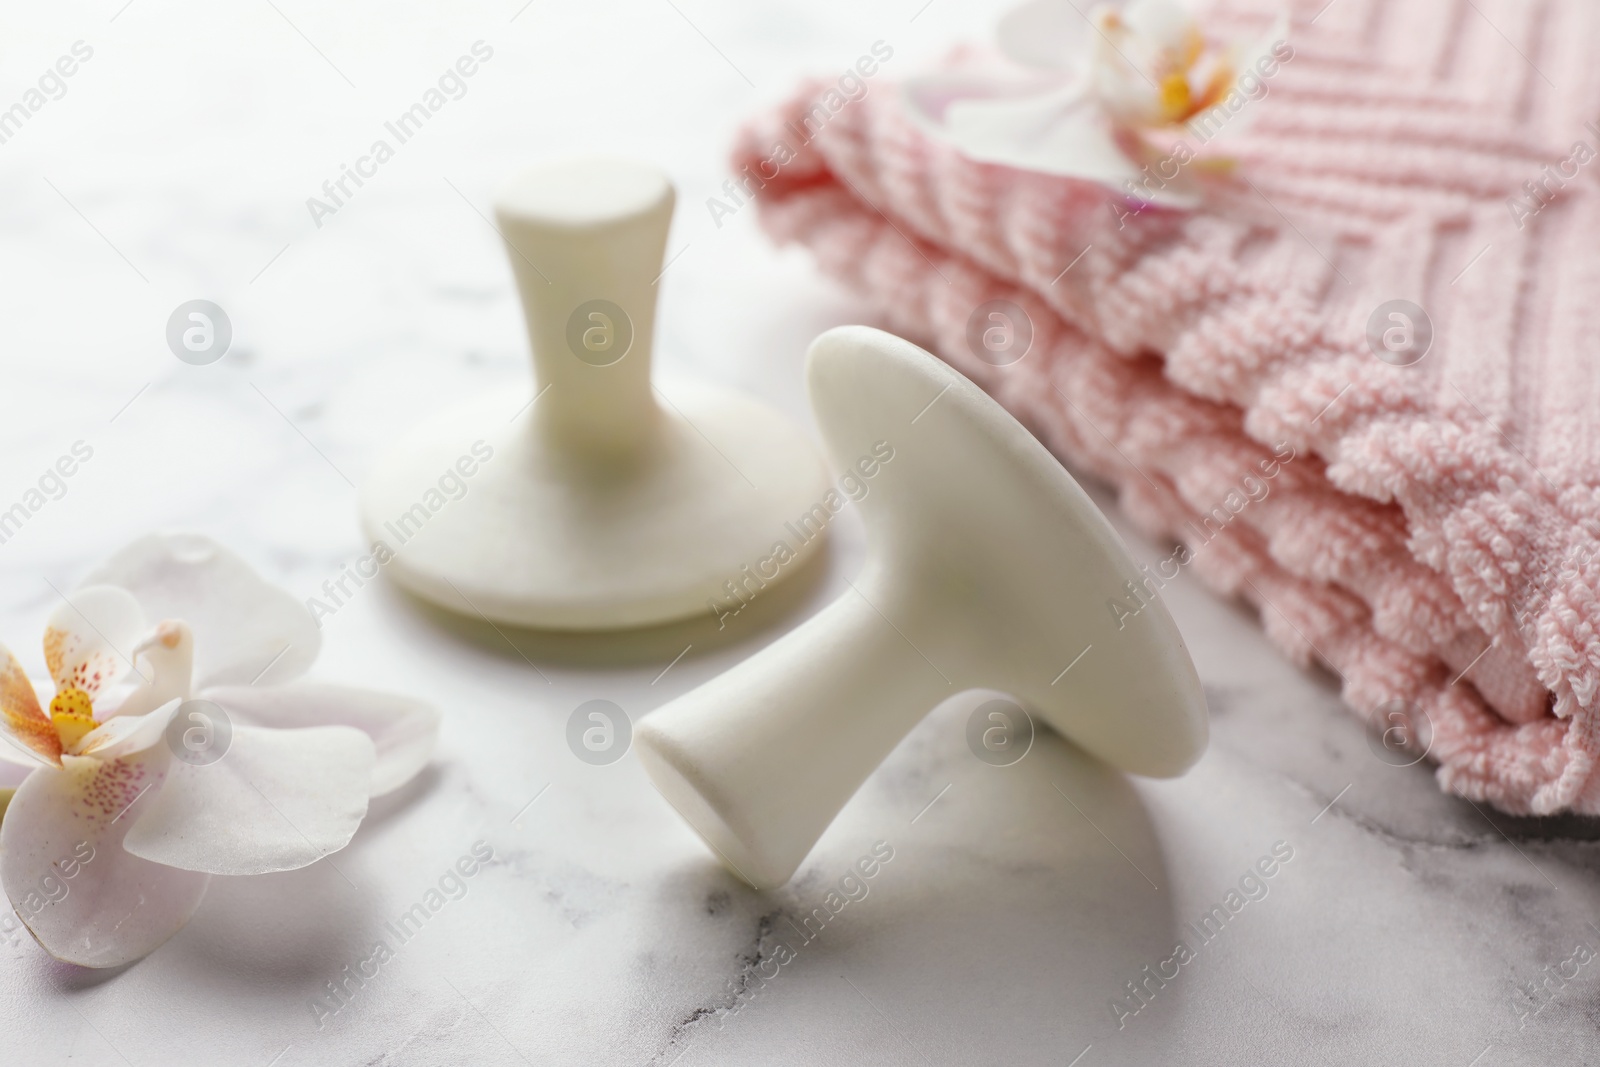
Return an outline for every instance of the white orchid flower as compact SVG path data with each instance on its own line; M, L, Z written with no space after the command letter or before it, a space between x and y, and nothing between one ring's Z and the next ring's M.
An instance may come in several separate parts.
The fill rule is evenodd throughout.
M904 89L910 112L924 127L976 160L1101 183L1140 200L1169 206L1190 207L1199 199L1199 184L1188 164L1220 131L1237 132L1244 124L1235 117L1244 103L1265 94L1264 79L1293 53L1282 40L1288 25L1283 19L1264 43L1220 41L1205 34L1194 14L1179 0L1135 0L1100 4L1085 14L1072 0L1033 0L1004 15L997 30L1001 53L1035 74L1030 80L958 74L912 80ZM1214 156L1202 165L1209 170L1227 164Z
M319 630L309 613L293 596L264 582L235 554L201 535L156 535L135 542L96 569L48 620L44 638L45 663L55 690L46 707L10 649L0 648L0 758L29 770L0 816L0 884L21 921L51 956L87 967L112 967L144 957L183 927L201 901L211 875L259 874L301 868L349 844L373 797L400 787L427 763L439 722L431 707L402 697L295 680L309 668L320 646Z

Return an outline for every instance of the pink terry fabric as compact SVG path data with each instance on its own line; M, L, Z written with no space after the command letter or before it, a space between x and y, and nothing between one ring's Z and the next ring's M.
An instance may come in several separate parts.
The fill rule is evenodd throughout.
M776 239L808 245L825 269L874 303L888 328L926 344L991 392L1065 460L1114 484L1124 510L1148 532L1187 546L1190 570L1220 592L1254 605L1270 638L1300 664L1320 659L1341 677L1344 700L1369 719L1396 699L1427 712L1442 787L1513 813L1600 812L1596 708L1600 671L1600 376L1593 347L1600 334L1600 165L1567 181L1577 140L1600 150L1600 71L1590 47L1600 36L1600 6L1586 0L1310 0L1294 10L1293 57L1273 79L1248 132L1230 147L1243 166L1194 213L1138 212L1095 185L972 162L910 123L895 87L877 83L814 130L801 122L823 89L815 85L746 131L734 157L737 172L767 179L778 144L797 151L758 192L763 224ZM1364 337L1372 310L1397 297L1425 306L1437 332L1431 352L1413 367L1395 368L1375 358ZM993 298L1020 304L1035 325L1033 347L1019 363L997 369L976 358L966 342L969 315ZM1221 32L1260 31L1280 8L1279 0L1220 0L1212 14ZM1295 456L1262 480L1275 446ZM1264 499L1240 501L1259 482L1271 487Z

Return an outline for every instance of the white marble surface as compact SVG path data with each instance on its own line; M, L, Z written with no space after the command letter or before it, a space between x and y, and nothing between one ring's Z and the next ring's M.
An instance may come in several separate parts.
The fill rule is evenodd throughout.
M441 618L377 583L326 621L322 676L416 692L447 711L438 759L417 783L378 806L347 852L299 873L215 883L195 922L149 959L115 973L87 973L54 963L29 940L0 944L1 1061L28 1064L813 1064L1400 1062L1456 1067L1577 1062L1595 1058L1600 961L1531 1000L1524 991L1600 940L1594 825L1494 818L1438 794L1426 768L1394 769L1377 760L1329 681L1281 663L1246 616L1182 578L1166 592L1212 698L1213 747L1195 770L1176 782L1123 780L1048 737L1009 770L979 764L962 740L969 695L935 712L869 781L788 888L765 894L740 888L657 798L632 757L602 768L580 763L564 745L566 716L582 701L603 696L638 717L753 651L827 600L860 562L860 528L847 513L828 564L727 627L678 627L614 643L509 633ZM192 527L225 539L275 579L307 597L361 551L352 492L387 437L451 400L500 389L512 411L528 393L525 345L499 240L479 215L498 179L526 160L584 147L659 160L681 185L674 264L662 280L661 366L745 387L803 416L798 366L806 342L823 327L867 315L795 251L773 251L744 211L717 229L706 212L736 122L810 72L840 72L880 38L896 48L884 76L906 73L990 21L994 8L951 0L829 3L662 1L318 5L289 0L231 5L111 0L7 7L0 108L81 38L95 55L0 151L0 264L6 349L0 493L6 506L77 439L92 443L95 458L0 551L0 640L31 652L54 593L102 555L151 527ZM340 212L315 229L304 203L480 38L495 56ZM336 1015L318 1025L310 1000L480 839L497 857ZM1250 902L1120 1029L1111 1004L1280 840L1294 853ZM232 352L209 368L179 364L162 339L168 313L195 296L220 302L236 328ZM777 946L854 860L881 839L895 850L869 889L779 967Z

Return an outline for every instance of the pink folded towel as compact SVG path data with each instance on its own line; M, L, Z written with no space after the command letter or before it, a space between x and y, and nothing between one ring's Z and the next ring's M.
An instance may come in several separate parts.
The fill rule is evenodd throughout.
M825 269L874 303L889 328L926 344L997 397L1065 460L1112 483L1128 516L1179 547L1152 572L1152 588L1184 569L1257 608L1269 638L1301 664L1318 658L1340 676L1349 706L1384 727L1401 701L1425 712L1442 787L1515 813L1600 812L1596 707L1600 670L1600 373L1590 347L1600 335L1600 191L1584 168L1600 149L1600 72L1591 59L1600 13L1593 0L1335 0L1312 0L1295 10L1292 60L1278 73L1249 130L1229 147L1242 166L1191 212L1132 208L1101 185L973 162L913 124L897 90L881 83L816 126L817 86L745 131L733 165L759 192L762 222L776 239L808 245ZM1366 339L1369 316L1395 298L1425 307L1436 335L1417 364L1398 368L1378 359ZM1021 361L996 368L968 346L969 317L989 300L1013 301L1032 319L1033 345ZM1274 0L1224 0L1211 9L1215 25L1261 28L1281 6ZM1111 612L1138 610L1135 591ZM798 154L775 166L778 143Z

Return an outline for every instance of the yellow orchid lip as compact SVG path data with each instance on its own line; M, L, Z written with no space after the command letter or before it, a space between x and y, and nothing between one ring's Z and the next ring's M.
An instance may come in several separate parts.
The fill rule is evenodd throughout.
M57 693L50 703L50 718L59 738L63 749L70 752L84 737L99 725L94 716L92 700L88 693L75 687L69 687Z
M1165 76L1160 85L1161 109L1169 122L1181 122L1189 115L1191 104L1191 92L1186 72L1175 72Z

